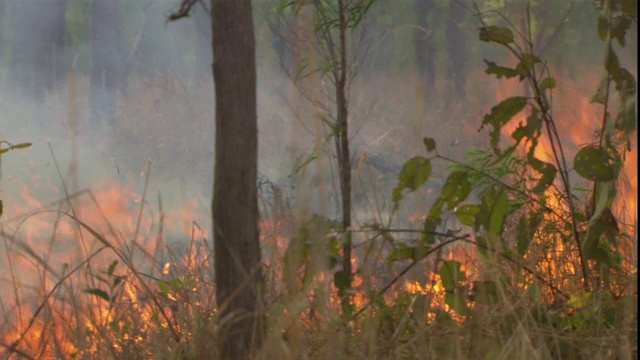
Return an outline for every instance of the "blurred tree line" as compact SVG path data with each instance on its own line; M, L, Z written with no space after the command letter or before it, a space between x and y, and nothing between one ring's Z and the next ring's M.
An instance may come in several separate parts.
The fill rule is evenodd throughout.
M193 80L197 83L210 78L212 61L210 16L207 1L198 3L188 21L166 24L167 17L180 3L176 0L135 1L125 0L1 0L0 5L0 65L0 81L7 83L15 93L43 103L45 94L63 86L70 66L91 79L91 125L95 130L115 127L116 97L126 94L127 80L133 77L151 78L164 73ZM486 58L489 51L485 45L474 40L477 26L466 7L473 7L473 2L442 0L376 0L365 25L371 41L368 63L362 68L365 74L380 72L405 73L417 71L421 80L417 92L427 100L432 99L437 81L446 85L439 99L460 99L466 96L465 84L474 59ZM530 0L534 21L534 37L546 57L561 65L588 59L598 60L600 46L588 46L597 39L591 25L596 16L595 2L576 1ZM291 61L282 50L282 40L274 33L272 18L275 2L271 0L255 0L254 18L260 66L271 65L273 69ZM527 2L520 0L478 0L480 10L492 12L495 21L500 21L500 13L522 22L516 15L521 13ZM571 76L575 68L567 66L566 71ZM571 55L564 48L573 44Z

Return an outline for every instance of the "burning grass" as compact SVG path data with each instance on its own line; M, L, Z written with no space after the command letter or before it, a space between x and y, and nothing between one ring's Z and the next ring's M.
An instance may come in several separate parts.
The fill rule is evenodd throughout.
M263 198L262 236L269 329L258 358L363 359L481 358L633 358L637 352L637 311L630 301L634 286L621 288L610 296L576 297L557 301L558 294L495 253L479 257L474 247L463 242L445 247L414 266L385 291L379 290L404 271L407 263L386 264L385 240L372 226L363 226L357 241L353 298L357 315L346 324L341 317L331 269L316 271L312 279L304 280L304 266L287 280L286 252L290 244L287 227L301 228L290 212L273 211L271 198ZM4 319L0 332L2 355L8 358L33 358L196 359L214 355L217 332L230 318L217 318L212 267L212 252L205 232L193 227L187 245L179 249L164 245L165 230L174 219L161 212L152 220L143 197L124 187L107 184L36 211L17 221L3 223L3 238L6 260L3 266L5 291L0 303ZM549 249L541 237L527 264L559 290L573 295L580 282L570 275L576 273L576 260L567 257L571 252L560 243ZM453 260L459 261L466 276L459 281L468 296L465 313L445 303L449 293L443 281L442 266ZM636 271L632 265L620 273L622 284ZM317 239L329 241L334 234L330 230ZM49 244L36 241L48 236Z
M445 225L435 246L418 255L399 252L395 261L388 260L394 249L405 249L420 242L423 227L425 198L431 206L442 184L430 184L391 222L387 189L379 189L381 174L371 171L364 159L356 172L358 185L365 189L360 211L372 216L358 222L354 232L354 280L350 295L354 305L353 318L343 319L334 283L336 247L340 239L331 219L303 215L290 207L290 195L271 182L263 184L269 191L261 193L261 238L265 282L264 297L269 329L258 359L422 359L427 358L486 359L634 359L637 355L637 240L636 233L637 169L635 143L624 168L625 177L618 208L622 266L608 275L608 291L586 293L581 289L580 264L574 245L561 236L562 214L568 212L554 186L547 194L555 211L545 215L546 226L532 233L526 258L516 260L518 222L512 219L506 223L501 243L490 249L479 247L474 232L458 223ZM206 223L199 199L189 199L184 206L152 206L145 187L104 179L92 183L92 189L69 194L51 181L23 187L15 198L5 191L5 216L0 224L3 247L0 337L0 354L5 358L186 359L214 358L219 331L235 317L219 318L216 306L212 254ZM196 113L201 127L206 123L203 109L162 104L190 86L167 76L159 90L136 104L124 104L122 111L142 120L126 124L119 139L128 145L144 133L152 148L136 159L137 166L152 152L166 163L181 162L194 151L177 145L179 139L192 136L184 125L178 137L165 137L177 128L170 121ZM591 141L591 125L599 118L573 83L567 83L559 103L579 104L580 111L556 110L566 116L567 131L575 153L579 144ZM417 114L415 127L401 123L390 136L363 132L363 136L390 152L411 153L416 147L399 131L405 125L414 136L422 116L442 116L442 109L430 114ZM442 121L434 125L438 142L455 143L451 122ZM32 191L38 186L52 190L63 199L44 205ZM374 89L401 88L405 79L370 78ZM404 107L396 96L387 117L380 116L370 128L388 129L386 121ZM517 91L509 85L495 90L497 101ZM450 118L468 118L470 110L453 109ZM278 143L277 131L264 126L271 143ZM131 158L131 148L121 145L118 156ZM209 171L211 165L196 161L198 171ZM467 150L463 144L449 147L452 152ZM477 130L466 127L464 133L468 138ZM536 155L545 156L544 140ZM196 148L207 154L205 141ZM179 245L169 244L168 239L179 239ZM141 179L150 176L147 167ZM174 168L164 170L174 176Z

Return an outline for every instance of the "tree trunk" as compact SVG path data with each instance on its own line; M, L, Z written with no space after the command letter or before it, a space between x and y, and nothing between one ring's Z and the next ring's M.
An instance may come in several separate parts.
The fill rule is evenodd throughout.
M116 107L116 92L121 86L123 82L124 68L126 56L122 41L122 25L120 11L120 0L92 0L91 5L90 33L91 49L91 55L90 106L91 110L90 123L93 131L102 130L106 127L110 130L115 130L116 123L115 119Z
M432 30L428 22L428 16L432 9L434 0L416 0L415 6L417 14L417 26L414 30L414 34L413 38L416 55L416 60L421 79L426 86L432 87L435 83L435 51L432 40Z
M336 86L336 95L338 135L336 141L341 194L342 210L342 226L346 239L343 246L343 259L342 270L348 282L340 295L343 315L349 317L352 312L351 297L348 291L343 291L351 288L352 278L351 253L352 252L351 231L351 163L349 146L347 89L346 87L348 66L346 55L347 9L343 0L338 0L339 33L338 64L335 76Z
M260 344L264 333L264 317L262 313L262 273L260 265L260 251L258 227L257 186L257 128L255 42L250 0L212 0L214 62L213 67L216 102L216 152L212 209L216 282L216 293L220 317L225 320L221 345L221 359L247 359Z

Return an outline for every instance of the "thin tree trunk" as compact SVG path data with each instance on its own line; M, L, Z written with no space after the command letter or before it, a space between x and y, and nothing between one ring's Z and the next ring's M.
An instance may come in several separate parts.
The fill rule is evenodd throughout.
M214 62L213 67L216 103L216 154L214 176L214 193L212 207L215 251L216 293L220 317L224 320L221 359L247 359L261 343L264 331L264 319L261 308L262 274L260 266L260 251L258 227L257 186L257 130L255 45L251 0L212 0Z
M346 289L351 287L352 270L351 261L351 253L352 249L351 238L351 167L348 132L348 107L346 89L347 75L346 42L347 23L346 14L347 9L343 0L338 0L339 22L339 50L338 48L339 63L336 76L337 123L339 132L336 141L341 192L342 210L342 227L346 238L343 248L343 273L348 276L348 285ZM342 295L342 308L345 315L350 314L351 302L350 296L347 293Z
M120 9L121 0L92 0L91 5L90 33L91 37L91 85L90 106L91 110L90 125L94 131L106 129L114 131L116 126L116 92L121 86L123 82L123 69L126 57L123 46Z
M64 46L63 42L66 35L65 0L52 0L48 1L30 0L16 0L3 5L5 9L10 8L13 19L11 33L11 50L5 57L11 56L9 78L20 97L30 102L28 108L32 109L33 122L39 126L43 126L46 116L44 105L46 92L52 93L60 82L64 80L65 73ZM34 35L29 37L29 33ZM4 16L3 12L0 16Z
M465 34L461 31L461 27L464 23L465 9L454 1L449 4L449 17L447 21L446 34L449 62L448 70L453 92L449 98L449 106L459 102L465 98L466 94L465 90L467 69L466 68L466 61L468 57Z

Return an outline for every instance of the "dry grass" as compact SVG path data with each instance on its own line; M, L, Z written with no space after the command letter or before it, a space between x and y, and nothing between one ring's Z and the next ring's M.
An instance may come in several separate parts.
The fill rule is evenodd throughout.
M195 197L208 192L212 168L210 91L209 85L187 84L167 74L151 83L132 82L129 92L132 100L120 103L119 130L108 140L80 156L81 184L112 176L117 178L114 194L95 186L89 191L64 195L65 170L60 177L52 164L45 176L31 178L43 168L42 161L25 169L28 190L34 189L35 197L53 187L62 201L40 206L41 211L27 217L13 217L28 208L17 208L11 218L5 214L1 224L3 251L0 335L0 354L6 358L177 359L214 358L219 329L234 318L217 318L211 249L208 237L208 201L202 201L183 212L179 202L189 190L177 191L181 187L198 186ZM354 300L359 308L373 303L346 325L341 317L332 281L333 269L316 272L310 282L284 280L300 276L288 272L283 257L289 243L308 217L292 205L291 197L302 196L287 189L261 193L267 335L257 359L632 359L637 357L637 311L635 306L595 297L581 311L554 300L548 289L538 282L525 290L522 271L499 259L484 261L470 246L451 247L424 260L384 294L372 296L408 264L386 265L387 250L384 238L366 224L386 222L389 212L388 192L395 184L395 174L383 174L364 163L355 181L364 198L359 206L358 264ZM452 110L433 105L423 110L407 105L418 101L412 79L383 76L366 80L353 91L384 99L390 88L402 90L380 105L358 105L372 114L355 141L363 152L385 154L414 154L421 145L422 133L435 137L450 156L460 158L467 150L482 146L484 139L474 137L459 146L446 146L460 135L471 136L469 130L455 131L484 111L468 103ZM294 126L276 92L265 92L261 113L274 114L260 119L263 155L268 153L267 144L285 144L261 161L267 176L287 170L285 155L296 149L305 149L314 137L284 130ZM464 264L468 287L475 281L496 281L501 300L491 304L469 302L470 313L462 317L444 305L445 293L436 270L436 260L456 259ZM620 294L637 299L637 267L631 258L629 267L619 274ZM405 211L397 216L405 219L424 208L424 198L435 198L428 188L403 204ZM64 106L57 107L53 98L54 132L63 138L69 130ZM532 266L545 261L567 264L567 257L547 257L549 248L538 246L529 257ZM551 279L571 295L579 288L579 280L559 272ZM79 79L78 108L86 108L86 79ZM30 155L23 151L9 161L28 163ZM22 191L15 182L4 187L5 195ZM395 242L412 240L409 235L392 233ZM612 306L616 319L604 321L606 309ZM147 186L162 193L162 201L156 201L154 190L142 195ZM8 209L19 202L17 195L4 203ZM434 176L442 182L445 170L443 165ZM329 242L330 236L315 234L318 241ZM28 140L46 142L45 133ZM86 126L79 124L80 137L86 135ZM5 164L5 173L19 167ZM394 160L401 163L407 157L398 155ZM145 168L151 158L151 176ZM326 254L316 252L320 263ZM63 164L70 159L59 155Z

